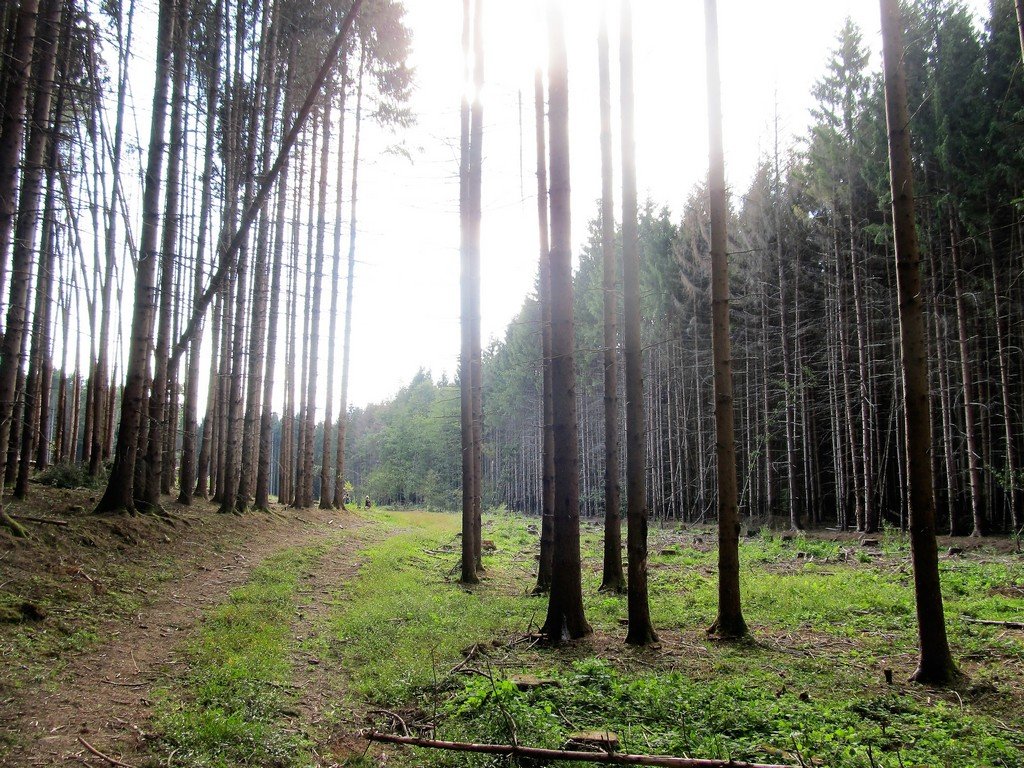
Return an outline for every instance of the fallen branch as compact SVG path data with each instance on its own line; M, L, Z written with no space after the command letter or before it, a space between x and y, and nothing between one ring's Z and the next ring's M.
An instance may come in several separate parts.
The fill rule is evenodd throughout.
M17 520L25 521L43 524L49 524L59 526L67 526L69 523L65 520L49 518L45 518L18 514L10 514L11 517Z
M638 765L674 768L790 768L790 766L771 764L762 764L728 760L696 759L665 756L627 754L611 752L594 752L563 750L506 745L445 741L415 737L399 736L364 730L361 735L370 742L383 742L446 750L493 754L548 760L575 761L622 765Z
M976 619L964 617L964 621L969 623L993 626L997 626L1009 629L1024 630L1024 622L1018 621L1008 621L988 620Z
M385 709L376 708L369 711L371 712L386 715L392 719L395 723L401 727L403 732L406 736L411 735L411 733L404 719L396 713Z
M478 644L473 644L465 655L464 659L451 669L448 674L453 675L460 671L463 668L480 653L482 647Z
M96 756L106 761L110 764L122 768L136 768L130 764L122 762L103 753L98 750L82 737L78 735L78 741L89 751Z

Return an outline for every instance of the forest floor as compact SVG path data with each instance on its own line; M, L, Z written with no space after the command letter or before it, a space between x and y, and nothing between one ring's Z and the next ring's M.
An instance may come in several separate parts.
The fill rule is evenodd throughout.
M28 542L0 539L0 766L114 765L89 749L129 766L473 766L513 764L509 760L366 744L363 728L449 739L561 747L574 732L613 730L625 751L822 766L1024 766L1024 631L973 620L1024 621L1024 558L1013 540L943 541L941 558L949 629L955 656L968 677L954 691L931 689L905 682L915 666L915 631L907 541L897 530L875 537L877 544L834 533L788 536L767 532L742 540L744 608L753 640L726 644L705 635L715 609L715 537L708 527L651 527L651 606L661 642L642 650L624 645L625 596L600 592L600 525L583 524L585 608L595 634L553 650L537 642L547 600L533 595L538 521L499 514L486 517L486 574L478 586L457 584L458 516L411 511L327 512L315 509L224 517L205 503L188 509L166 504L178 522L172 526L149 517L92 516L90 492L33 487L32 501L9 503L10 512L50 522L25 521L34 537Z

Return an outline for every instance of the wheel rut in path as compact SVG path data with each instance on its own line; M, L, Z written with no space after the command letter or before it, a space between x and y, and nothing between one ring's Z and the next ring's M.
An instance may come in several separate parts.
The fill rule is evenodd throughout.
M111 765L92 754L79 739L83 739L106 755L134 766L147 763L146 733L152 713L151 688L176 677L182 643L190 637L203 613L224 601L231 590L246 582L253 570L269 556L281 550L313 544L341 530L354 531L368 524L366 520L350 513L307 509L297 515L266 517L239 541L226 543L222 552L212 553L206 531L186 528L175 548L187 553L176 577L158 586L152 600L134 616L108 622L100 630L100 643L63 659L64 667L50 679L20 689L3 707L5 722L1 727L17 732L17 745L0 762L3 766ZM295 631L309 633L310 619L321 610L314 596L341 584L356 573L355 553L364 543L363 537L343 537L313 573L304 574L301 599L307 605ZM301 716L317 718L325 706L325 691L302 697ZM299 668L302 660L296 658L296 677L304 683L311 674Z

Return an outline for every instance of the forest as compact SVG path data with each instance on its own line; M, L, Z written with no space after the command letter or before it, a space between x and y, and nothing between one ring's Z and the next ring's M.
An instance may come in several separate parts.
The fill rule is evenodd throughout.
M729 221L737 446L743 513L761 522L775 517L781 525L877 530L883 526L906 527L908 497L884 104L880 72L871 71L861 31L848 24L837 35L832 56L816 83L814 120L796 146L777 148L755 168L749 188L738 191ZM909 109L915 116L915 162L927 298L934 491L942 530L958 535L1019 531L1022 525L1019 414L1022 408L1020 259L1019 177L1022 165L1019 115L1024 91L1012 79L1019 52L1016 18L1010 3L995 4L987 31L978 30L965 8L932 2L907 15ZM646 201L639 218L645 400L650 419L646 435L649 503L653 516L689 521L714 517L715 464L706 448L714 443L709 336L709 218L706 186L691 189L679 217L658 201ZM440 380L432 397L419 376L389 403L355 411L347 449L354 483L381 500L450 509L458 504L459 466L443 459L458 427L451 382ZM538 297L530 296L504 335L483 351L486 503L541 514L541 369ZM574 277L581 469L581 514L600 517L604 508L601 218L595 211ZM446 415L431 433L422 420L425 402ZM422 445L404 439L405 430L424 437Z
M489 2L462 0L445 46L460 53L461 99L444 113L457 129L443 182L458 187L458 370L421 370L396 392L366 404L351 399L353 336L371 334L376 318L356 311L366 247L359 206L381 206L360 187L385 155L414 156L417 18L401 0L156 0L4 0L0 130L0 643L0 764L142 766L533 765L595 763L716 768L799 766L1024 766L1024 436L1024 0L991 0L983 19L959 0L879 0L881 41L847 17L814 81L807 124L791 136L775 121L754 168L727 167L719 39L734 33L715 0L694 11L704 33L707 163L702 179L673 200L641 199L637 147L637 63L646 57L630 0L537 2L538 62L531 95L519 91L519 185L535 174L529 262L534 287L500 336L483 339L489 183L500 184L487 96ZM596 18L597 123L580 126L567 43L580 17ZM600 166L601 195L584 226L573 229L572 165ZM581 131L600 137L600 155L580 157Z

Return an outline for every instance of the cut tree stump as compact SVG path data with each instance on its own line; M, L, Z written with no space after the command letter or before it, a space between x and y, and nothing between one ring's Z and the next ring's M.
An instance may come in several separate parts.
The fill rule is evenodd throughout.
M560 687L558 680L542 678L532 675L521 675L510 678L510 680L516 688L522 691L547 687Z

